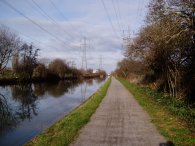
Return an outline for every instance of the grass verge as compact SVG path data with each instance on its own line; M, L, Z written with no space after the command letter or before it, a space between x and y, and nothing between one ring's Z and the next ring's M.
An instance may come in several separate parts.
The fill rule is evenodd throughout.
M139 103L148 113L152 119L152 121L163 136L168 140L172 141L175 145L180 146L191 146L195 145L195 126L194 128L195 122L194 118L195 116L195 110L193 109L188 108L184 103L178 101L174 101L169 97L167 96L152 90L146 87L141 87L121 78L117 78L134 96Z
M47 130L41 134L37 136L26 144L26 146L65 146L70 144L78 134L78 131L86 124L87 124L90 119L90 118L97 108L106 94L111 81L111 79L107 79L109 80L95 93L85 102L69 114L59 121L52 126Z

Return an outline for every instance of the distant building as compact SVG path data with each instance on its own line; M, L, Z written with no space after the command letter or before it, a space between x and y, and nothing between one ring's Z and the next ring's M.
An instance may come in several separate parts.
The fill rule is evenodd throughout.
M96 69L94 69L92 73L97 73L100 72Z

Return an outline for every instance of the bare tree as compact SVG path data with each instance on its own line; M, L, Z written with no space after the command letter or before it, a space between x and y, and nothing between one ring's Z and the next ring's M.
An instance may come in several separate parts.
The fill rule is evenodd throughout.
M6 27L2 25L0 27L0 71L6 67L6 66L13 54L18 48L20 40L18 36L17 38L17 35L13 33Z
M20 76L24 78L28 78L30 79L32 78L34 67L35 69L38 64L37 57L38 57L38 53L39 49L35 48L32 44L30 45L29 45L25 43L21 46L20 52L19 53L17 52L14 56L12 62L12 66L15 72L19 74Z

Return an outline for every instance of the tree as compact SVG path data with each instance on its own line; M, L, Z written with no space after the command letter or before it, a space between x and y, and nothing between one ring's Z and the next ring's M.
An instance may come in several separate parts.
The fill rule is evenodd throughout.
M170 11L172 15L177 18L182 18L182 32L185 32L189 38L189 39L186 43L185 58L183 62L185 63L184 69L185 71L182 80L183 85L187 88L186 93L188 95L189 99L191 99L193 100L194 95L195 97L195 92L194 88L195 84L195 69L194 71L195 65L195 1L191 0L185 0L187 1L180 0L176 1L172 0L170 0L170 4L172 9Z
M163 79L163 86L167 89L171 96L175 97L180 98L187 96L193 96L193 91L194 81L195 53L195 46L194 42L195 38L194 27L195 27L194 23L195 13L195 3L190 0L182 1L184 0L153 0L150 6L149 14L147 18L148 18L149 26L156 26L156 29L154 29L154 33L150 33L151 42L150 43L150 56L148 56L148 62L151 69L154 70L154 74L160 75L156 77ZM157 7L159 10L155 11ZM155 31L157 35L155 37ZM152 19L157 18L159 19Z
M10 31L8 28L2 25L0 25L0 73L2 69L4 69L12 56L18 48L19 46L20 40L18 36Z
M126 58L124 59L117 64L117 69L116 71L117 75L122 77L126 78L131 75L133 74L140 75L144 74L145 70L145 66L144 66L143 62L139 61L130 60Z
M118 64L117 72L124 77L126 77L132 69L131 61L135 62L136 61L142 62L147 67L147 71L145 75L152 82L158 83L156 87L165 91L169 93L172 97L176 97L178 99L184 98L188 99L194 96L195 94L194 88L195 84L195 23L195 3L190 0L151 0L149 6L149 10L148 14L146 18L146 22L145 26L141 29L136 37L130 42L126 51L125 52L125 59Z
M68 65L66 64L65 63L62 59L56 59L50 63L48 68L50 72L56 75L60 78L64 78L65 76L65 74L68 69Z
M37 60L38 54L39 49L35 49L33 45L29 45L25 43L21 46L20 52L17 52L13 58L12 63L14 71L20 75L24 78L28 78L30 79L32 78L34 67L35 69L38 64Z
M48 71L45 65L43 64L38 64L36 68L34 68L33 73L33 77L44 79L47 78L48 72Z

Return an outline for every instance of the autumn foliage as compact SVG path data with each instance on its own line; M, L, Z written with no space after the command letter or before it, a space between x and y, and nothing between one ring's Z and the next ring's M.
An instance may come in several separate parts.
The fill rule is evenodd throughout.
M147 84L153 85L157 89L169 93L170 96L174 97L179 100L189 100L193 102L193 98L195 95L195 89L194 91L195 83L195 2L188 0L151 0L151 1L148 7L149 11L146 20L145 26L141 28L139 32L136 37L132 39L125 51L125 59L118 63L118 67L115 73L119 76L125 77L127 78L130 73L141 74L143 75L143 81Z

